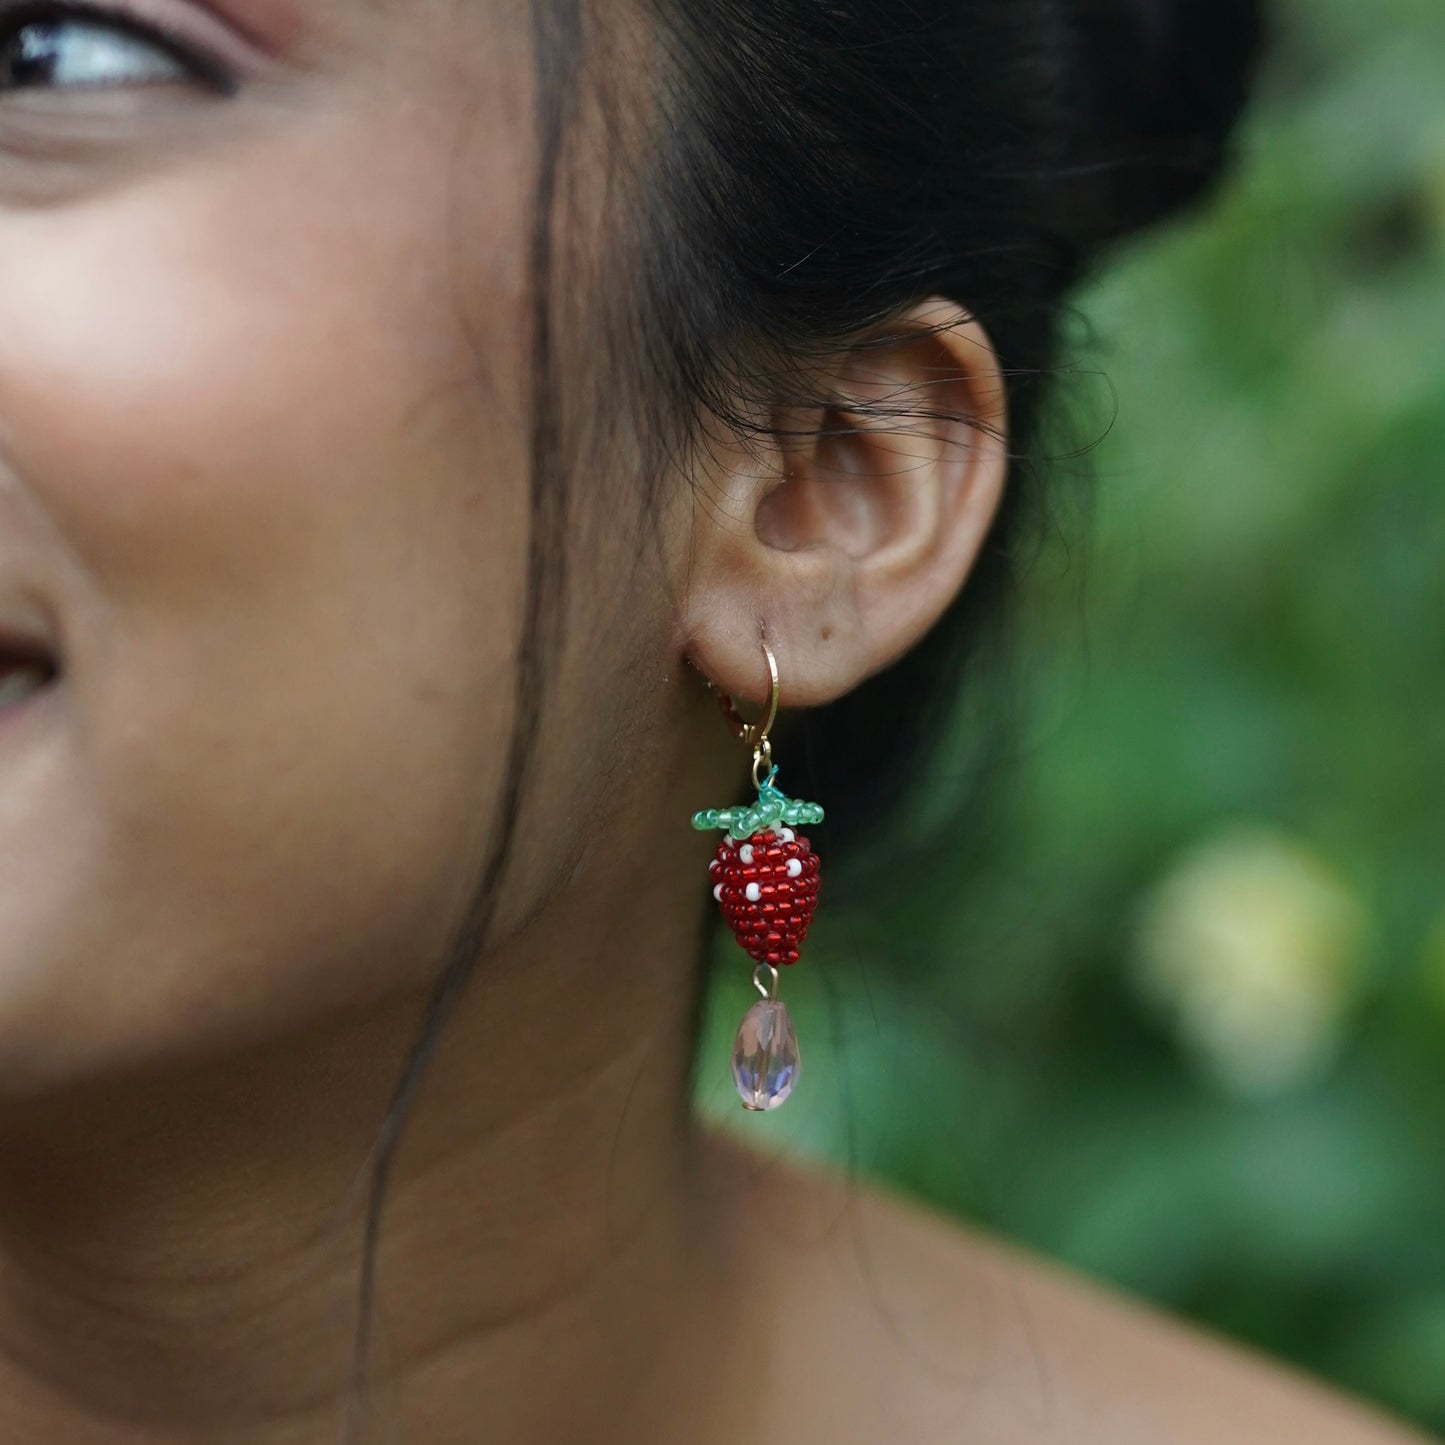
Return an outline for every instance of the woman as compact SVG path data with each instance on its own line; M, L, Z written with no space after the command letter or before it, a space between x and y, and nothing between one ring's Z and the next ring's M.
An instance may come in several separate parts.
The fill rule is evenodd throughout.
M1198 194L1216 171L1255 47L1251 9L1013 0L597 0L0 0L0 1158L0 1438L7 1442L717 1442L1390 1440L1402 1429L985 1240L862 1189L841 1232L847 1183L758 1161L690 1124L686 1107L712 848L687 817L745 791L748 763L704 684L754 702L766 693L763 638L777 660L785 706L809 711L813 745L785 778L826 804L832 854L872 815L881 761L921 752L920 702L948 697L943 665L1004 574L1061 304L1100 246Z

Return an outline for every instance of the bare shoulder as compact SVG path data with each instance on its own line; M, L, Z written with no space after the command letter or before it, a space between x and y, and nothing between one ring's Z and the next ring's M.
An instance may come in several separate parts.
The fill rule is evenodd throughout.
M1277 1362L1259 1356L979 1230L971 1229L878 1188L727 1144L719 1145L759 1202L751 1218L767 1217L769 1264L790 1320L780 1372L798 1400L801 1442L887 1439L905 1445L1261 1445L1295 1440L1317 1445L1424 1445L1428 1437Z
M1257 1355L1073 1272L979 1232L963 1230L902 1200L869 1190L857 1205L885 1258L902 1267L928 1306L941 1334L977 1320L977 1304L961 1304L966 1291L983 1289L994 1304L993 1319L1019 1360L1019 1379L1031 1373L1044 1412L1067 1411L1075 1421L1089 1422L1089 1440L1181 1445L1297 1441L1328 1445L1400 1445L1425 1438L1377 1412L1280 1363Z

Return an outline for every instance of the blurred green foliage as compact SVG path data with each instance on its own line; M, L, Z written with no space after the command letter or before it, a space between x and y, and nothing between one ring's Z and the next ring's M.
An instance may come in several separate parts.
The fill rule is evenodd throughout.
M1303 0L1278 12L1279 39L1233 181L1211 207L1135 244L1080 300L1081 334L1060 414L1101 441L1084 463L1063 459L1052 477L1058 523L1027 571L1027 604L1008 667L975 675L956 741L913 814L918 830L948 818L923 868L885 863L822 909L805 963L786 979L805 1054L804 1083L786 1109L764 1119L741 1114L725 1073L731 1035L750 997L746 961L726 942L699 1063L699 1106L709 1118L873 1175L1445 1430L1445 546L1445 7L1436 0ZM1010 746L979 794L974 739L1002 719Z

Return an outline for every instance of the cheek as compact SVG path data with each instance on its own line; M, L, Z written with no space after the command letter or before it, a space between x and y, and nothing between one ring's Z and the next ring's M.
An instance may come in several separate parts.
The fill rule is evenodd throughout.
M275 153L215 174L148 183L78 207L0 217L0 411L9 478L33 521L34 580L58 614L68 669L42 756L0 812L0 1026L0 1074L63 1018L70 1049L154 1049L267 1029L277 1015L337 1006L407 981L439 941L481 845L508 716L526 526L524 429L516 390L477 379L477 354L459 330L445 225L446 177L405 164L378 178L379 151L360 148L323 166ZM484 310L494 376L519 375L519 289L498 259Z

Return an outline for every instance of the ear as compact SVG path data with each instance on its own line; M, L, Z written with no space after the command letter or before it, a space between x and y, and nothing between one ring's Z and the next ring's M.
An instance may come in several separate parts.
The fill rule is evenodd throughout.
M866 339L838 360L826 382L831 401L807 411L777 411L767 445L714 458L706 504L696 508L683 624L687 655L706 676L736 697L757 701L768 681L758 645L764 632L779 661L784 705L815 706L833 701L907 652L934 624L965 583L1000 506L1008 465L1006 397L997 355L983 328L952 303L936 299L912 309L877 340Z

